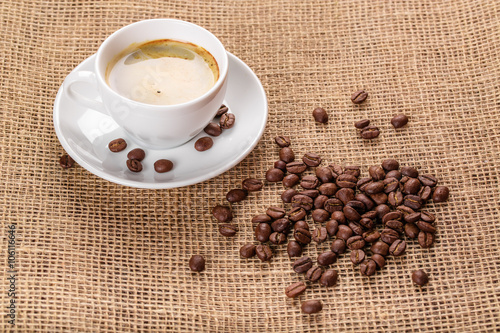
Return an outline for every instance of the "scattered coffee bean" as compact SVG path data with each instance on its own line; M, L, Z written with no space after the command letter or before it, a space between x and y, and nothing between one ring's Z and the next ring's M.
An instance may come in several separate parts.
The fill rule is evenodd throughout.
M298 257L302 255L302 246L296 241L292 240L288 243L287 247L287 251L288 255L290 258L294 257Z
M291 226L291 223L289 219L287 218L281 218L272 222L271 227L273 231L282 233L286 233L290 230Z
M295 159L295 155L293 151L290 147L283 147L279 152L279 158L286 163L290 163L294 161Z
M389 253L394 256L400 256L404 254L406 249L406 242L403 240L398 239L392 243L389 249Z
M173 164L170 160L166 159L159 159L161 160L157 160L154 164L154 168L157 173L164 173L169 171L173 169Z
M127 158L132 160L133 159L140 161L142 161L145 157L145 152L143 149L137 148L132 150L127 154Z
M279 160L275 162L274 163L274 167L279 169L285 172L286 170L286 163L284 161L280 160Z
M253 217L251 221L252 221L253 224L265 223L269 223L273 220L272 219L269 215L265 214L258 214Z
M333 241L330 248L332 251L338 255L345 253L346 249L347 248L344 240L340 238L338 238Z
M298 161L293 161L295 162L288 163L286 166L286 168L287 172L295 174L299 174L303 173L307 168L307 166L305 163Z
M326 287L330 287L336 285L337 283L338 277L338 273L336 270L332 269L327 269L322 275L319 281L320 281L320 284Z
M137 160L127 160L126 164L129 170L133 172L141 172L143 168L141 162Z
M309 224L303 220L299 220L301 221L298 221L294 224L293 229L295 230L301 228L310 231Z
M248 195L248 191L243 189L232 189L226 194L226 198L228 202L233 203L239 202L244 200L247 196Z
M408 238L412 239L416 239L417 238L420 231L417 226L413 223L409 222L410 223L406 223L404 227L405 234Z
M280 136L276 136L274 140L275 140L276 144L280 147L286 147L290 146L291 142L291 141L288 137L279 135Z
M379 254L373 254L371 258L376 264L377 268L380 269L381 269L385 266L386 262L384 256L383 256Z
M401 168L401 172L403 176L405 176L413 178L418 178L419 175L418 170L413 167L407 166L405 166Z
M365 241L362 236L356 235L357 236L353 236L348 239L347 238L346 244L349 249L354 250L362 249L365 245Z
M272 252L271 248L267 245L260 244L262 245L256 245L256 254L257 256L262 262L269 261L271 260L273 255Z
M421 247L424 248L430 248L432 245L434 241L434 234L422 231L420 231L418 235L418 241Z
M215 117L219 117L228 112L229 109L228 108L226 105L222 104L219 108L217 112Z
M356 249L352 251L350 257L351 260L354 265L357 265L363 262L365 258L365 253L363 250L359 249Z
M293 263L293 270L297 273L306 273L313 265L312 259L306 256L298 259Z
M233 127L235 123L235 115L231 113L225 113L221 116L220 121L220 127L223 129L229 129Z
M327 231L325 227L319 227L313 231L312 236L311 238L318 244L320 244L326 241L328 237L328 235Z
M120 152L126 149L127 145L126 141L124 139L120 138L117 139L113 140L108 144L108 147L111 152Z
M366 243L367 242L372 243L376 242L379 239L381 235L379 231L377 230L369 230L371 231L364 232L362 235L362 236Z
M328 115L326 111L322 108L320 107L318 107L314 109L312 114L315 121L319 123L323 123L323 124L328 122Z
M256 247L255 245L251 243L247 243L240 248L240 253L241 257L246 258L250 258L255 256L256 252Z
M318 281L321 277L323 273L323 269L322 268L317 266L313 266L307 271L305 276L308 281L314 282Z
M358 129L362 129L368 126L369 126L370 122L370 120L368 119L362 119L364 120L360 120L356 122L355 122L354 126Z
M368 140L377 138L380 134L380 131L378 127L374 126L367 126L361 130L360 135L363 139L368 139Z
M212 136L216 137L220 135L222 132L222 130L219 124L211 122L204 128L204 132L209 135Z
M429 280L427 273L421 269L417 270L412 273L412 280L416 285L423 286L427 284Z
M322 183L328 183L334 180L334 178L333 171L328 167L317 167L315 171L316 176L320 179Z
M284 176L284 172L280 169L276 168L271 168L273 169L269 169L266 173L266 180L269 182L278 182L283 180Z
M323 209L316 209L311 213L312 219L316 222L325 222L329 220L330 218L330 213L327 211Z
M301 187L305 189L314 189L318 187L320 183L318 178L316 176L310 175L305 175L307 176L303 176L301 181L300 182Z
M316 167L320 165L322 161L322 159L318 154L312 153L307 153L303 156L302 160L307 166L312 167Z
M262 189L263 185L262 181L258 179L250 178L248 178L242 181L242 188L248 191L258 191Z
M406 125L408 122L408 118L406 115L402 114L398 114L391 119L391 123L393 126L393 127L397 129L402 127Z
M269 240L272 244L279 245L283 244L286 242L287 238L285 234L280 232L274 232L269 236Z
M291 201L292 205L292 207L300 207L306 210L307 211L311 210L313 206L313 199L310 197L306 195L299 193L293 197Z
M220 234L226 237L231 237L235 236L238 231L238 230L237 226L230 224L222 224L219 226L219 230Z
M382 241L378 241L374 243L373 244L370 249L372 253L377 254L379 254L383 256L387 256L389 252L389 245L386 243Z
M424 186L428 186L432 187L436 186L437 182L438 182L437 178L431 175L420 175L419 177L418 175L418 179L422 184Z
M294 283L289 286L285 289L285 293L287 297L292 298L299 296L304 293L307 288L304 282L300 281L295 283Z
M213 146L213 142L212 138L208 137L201 137L203 138L200 138L195 142L194 146L196 150L201 152L209 149Z
M384 229L380 232L380 238L383 242L388 244L390 245L399 239L399 233L395 230L388 228Z
M360 264L360 271L362 275L367 276L371 276L375 274L377 266L375 262L374 261L370 259Z
M354 92L351 96L351 101L355 104L360 104L364 102L367 98L368 97L368 93L367 92L363 90L361 90Z
M272 229L270 225L266 223L259 223L256 228L255 231L255 236L256 240L262 243L269 241L269 238L272 232Z
M420 219L425 222L430 223L431 223L435 222L436 218L434 215L426 211L421 211L420 214Z
M302 313L307 314L312 314L320 312L322 310L323 306L320 300L308 300L308 301L304 301L301 305L301 309Z
M231 210L228 206L217 205L212 209L212 213L215 218L219 221L224 223L229 222L233 219L233 215Z
M429 223L422 221L417 221L415 224L418 228L419 229L425 232L434 234L438 230L430 223Z
M399 162L393 159L387 159L383 161L381 165L384 170L387 171L392 171L396 170L396 172L399 168Z
M294 230L294 236L295 240L299 242L301 244L306 245L310 243L311 241L311 234L308 230L300 228Z
M335 183L324 183L319 186L318 189L322 195L329 196L333 196L337 192L338 188Z
M266 210L266 214L271 217L271 218L276 220L279 219L283 218L286 214L285 209L278 207L270 207Z
M303 219L306 215L307 214L305 210L303 208L299 207L294 207L296 208L292 208L288 213L288 217L291 221L296 222Z
M60 158L59 163L62 168L66 169L70 168L74 165L75 161L67 154L63 154Z
M293 197L299 193L294 189L287 189L282 193L281 198L284 203L291 203Z
M189 266L191 270L196 272L200 272L205 270L205 260L203 256L199 255L194 255L190 258L189 262Z
M298 175L294 174L289 174L283 178L283 185L286 187L292 187L296 185L300 182L300 178Z
M447 201L449 197L449 191L448 187L444 186L437 186L434 191L433 196L432 194L432 199L434 203L438 203Z
M403 193L406 194L417 194L421 188L422 185L421 184L419 180L415 178L409 178L405 183L403 187Z
M337 258L337 255L332 251L325 251L318 255L317 259L317 263L322 266L327 266L331 265L336 262Z
M342 240L346 241L351 237L353 236L353 232L351 228L348 226L344 225L340 225L338 226L338 230L336 236L338 238L344 239Z

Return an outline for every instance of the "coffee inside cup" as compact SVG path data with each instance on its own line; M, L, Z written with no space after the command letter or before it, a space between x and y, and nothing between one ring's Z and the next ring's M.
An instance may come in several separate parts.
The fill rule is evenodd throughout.
M219 78L219 68L216 60L207 50L195 44L171 39L149 41L141 44L133 44L115 56L107 66L105 75L108 85L119 94L129 99L148 104L161 105L168 105L184 103L194 99L202 95L212 88Z

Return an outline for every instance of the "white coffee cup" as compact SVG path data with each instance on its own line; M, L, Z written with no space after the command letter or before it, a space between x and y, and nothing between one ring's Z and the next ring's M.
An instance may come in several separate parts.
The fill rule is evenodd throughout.
M213 34L201 27L189 22L172 19L153 19L136 22L122 28L110 35L101 45L96 54L94 71L79 71L77 76L68 77L63 84L63 90L69 97L82 106L107 114L134 139L144 147L162 149L178 146L188 141L198 134L212 120L223 101L227 87L228 57L223 45ZM212 88L199 97L184 103L171 105L155 105L138 102L127 98L119 94L110 87L106 81L105 74L107 65L111 62L114 57L133 43L141 43L160 39L173 39L192 43L202 47L213 55L219 67L219 77ZM100 99L95 100L84 96L78 92L78 85L74 84L83 82L96 86Z

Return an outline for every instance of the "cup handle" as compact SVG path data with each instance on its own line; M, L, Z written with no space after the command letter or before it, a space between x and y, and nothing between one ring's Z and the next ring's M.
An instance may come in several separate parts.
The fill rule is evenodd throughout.
M64 81L64 86L67 96L75 102L81 105L102 113L108 115L109 115L104 106L102 101L95 100L87 97L82 94L75 89L74 84L83 82L90 85L95 88L97 84L95 73L90 71L80 71L69 77Z

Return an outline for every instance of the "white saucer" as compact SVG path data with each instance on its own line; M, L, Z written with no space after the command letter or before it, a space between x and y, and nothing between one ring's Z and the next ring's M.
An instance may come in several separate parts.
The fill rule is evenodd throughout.
M244 159L255 147L262 136L267 120L268 110L265 92L258 78L248 66L234 55L228 53L229 60L228 86L224 102L235 115L236 121L233 128L225 130L219 137L213 137L214 143L212 149L202 152L194 150L194 142L199 138L207 135L203 131L195 138L183 145L172 149L158 150L145 149L134 142L110 117L98 112L79 105L72 101L65 93L63 86L59 89L54 104L54 127L59 140L66 151L78 164L97 176L115 183L132 187L154 189L173 188L195 184L212 178L228 170ZM139 173L130 172L126 165L127 153L134 148L143 148L146 152L146 157L143 161L143 171ZM174 167L170 172L159 174L154 171L153 164L157 159L169 159L174 163ZM129 144L124 151L117 153L110 152L107 146L110 141L117 138L123 138ZM93 69L95 55L92 55L73 70L68 77L80 71ZM98 99L96 89L82 84L78 89L83 95Z

